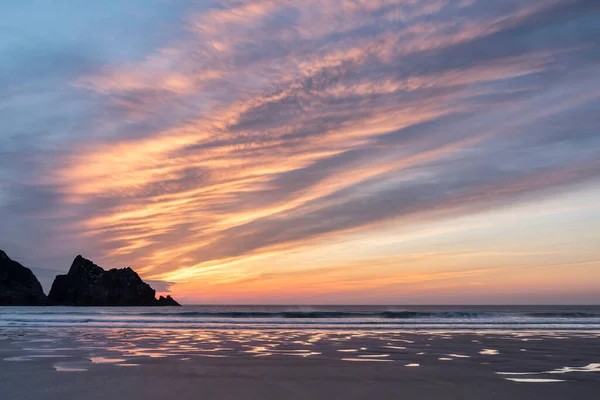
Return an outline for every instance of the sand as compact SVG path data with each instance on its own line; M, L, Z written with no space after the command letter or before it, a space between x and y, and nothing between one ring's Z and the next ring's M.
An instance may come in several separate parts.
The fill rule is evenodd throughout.
M14 329L0 330L0 399L262 399L567 399L596 399L600 390L600 333L448 333L260 331L113 330L55 329L49 331Z

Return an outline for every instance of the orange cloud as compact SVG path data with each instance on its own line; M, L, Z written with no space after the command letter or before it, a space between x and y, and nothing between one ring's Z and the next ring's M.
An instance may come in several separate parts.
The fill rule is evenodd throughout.
M405 256L345 258L337 264L318 265L309 270L294 270L301 261L293 253L323 252L350 233L369 235L384 224L408 225L475 212L492 204L508 204L510 200L591 176L597 165L587 157L580 163L556 164L522 173L497 155L513 151L503 140L509 136L527 136L531 124L577 106L597 99L595 90L564 103L557 92L551 105L519 97L522 86L496 88L499 83L544 73L559 58L586 48L569 46L531 51L473 52L467 47L510 30L549 8L541 2L516 8L508 14L463 18L456 17L475 5L475 1L377 1L241 1L186 17L186 35L136 62L102 68L101 73L77 79L74 86L109 100L118 109L114 116L98 123L123 135L79 143L47 180L58 187L69 206L94 209L78 220L75 227L97 244L110 263L131 263L146 276L176 282L174 289L191 296L200 286L209 295L246 295L292 289L299 297L317 293L375 290L389 285L417 287L427 282L464 280L497 274L501 268L459 268L444 272L440 260L430 257L422 268L437 264L438 271L390 271L391 266L408 262ZM492 101L484 96L508 96L510 100Z

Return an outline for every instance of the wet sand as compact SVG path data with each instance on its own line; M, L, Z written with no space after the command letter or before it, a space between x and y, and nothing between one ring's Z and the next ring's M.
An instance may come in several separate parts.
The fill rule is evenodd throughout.
M32 330L0 329L0 399L268 399L563 399L575 396L579 399L596 399L600 390L600 333L453 333L431 332L409 333L390 332L226 331L71 329Z

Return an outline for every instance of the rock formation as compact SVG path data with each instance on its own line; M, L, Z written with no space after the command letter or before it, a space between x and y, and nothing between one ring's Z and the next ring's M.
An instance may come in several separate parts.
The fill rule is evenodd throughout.
M50 304L55 305L84 306L179 306L179 304L169 296L155 299L155 290L142 280L137 273L130 268L105 270L79 255L75 259L70 269L66 275L58 275L52 285L48 298Z
M180 304L176 301L169 295L165 296L167 297L160 296L155 305L162 306L180 306Z
M23 266L19 263L10 259L4 251L0 250L0 306L31 306L44 305L46 302L46 297L40 283L30 269Z

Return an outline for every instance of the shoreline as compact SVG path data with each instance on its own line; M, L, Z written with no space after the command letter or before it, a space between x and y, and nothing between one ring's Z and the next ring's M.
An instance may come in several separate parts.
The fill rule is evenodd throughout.
M388 398L419 399L425 398L462 399L498 398L527 399L533 398L562 399L575 394L582 399L594 398L600 388L600 332L435 332L285 330L119 329L61 328L44 329L0 328L0 397L26 399L78 399L85 393L85 399L138 398L141 392L148 399L160 399L170 395L180 399L215 398L273 399Z
M367 306L290 307L286 306L187 306L183 308L129 307L0 307L0 327L42 327L141 328L149 327L195 329L319 329L338 330L345 329L413 331L471 331L475 330L502 331L526 330L533 331L600 331L600 306L573 307L565 306L557 309L540 306L491 307L485 306L460 307L450 306L389 307Z

